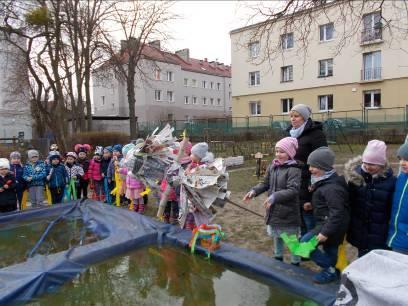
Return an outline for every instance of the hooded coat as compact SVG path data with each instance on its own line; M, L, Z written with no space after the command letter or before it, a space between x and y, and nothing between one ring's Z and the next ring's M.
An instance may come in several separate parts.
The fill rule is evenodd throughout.
M395 180L392 170L387 163L384 168L377 175L372 175L366 172L362 168L362 157L359 156L348 161L345 165L344 175L349 187L350 199L350 224L347 237L349 243L361 250L385 249L391 210L392 201L395 185Z

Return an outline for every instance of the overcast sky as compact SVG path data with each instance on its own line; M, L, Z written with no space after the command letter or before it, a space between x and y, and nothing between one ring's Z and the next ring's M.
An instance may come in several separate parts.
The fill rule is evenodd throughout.
M208 61L217 60L226 64L231 64L231 51L229 32L233 29L244 26L247 18L244 2L232 1L177 1L173 8L175 13L180 15L180 19L172 22L169 26L174 39L165 44L170 51L174 51L185 48L190 48L190 57L201 59L208 58Z

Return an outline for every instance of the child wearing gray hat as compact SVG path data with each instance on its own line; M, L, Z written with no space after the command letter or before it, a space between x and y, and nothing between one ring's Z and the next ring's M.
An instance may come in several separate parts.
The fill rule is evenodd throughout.
M311 175L312 204L315 221L315 227L304 235L301 239L302 242L307 242L316 235L319 245L310 255L311 260L321 267L322 271L316 274L313 278L314 283L324 284L337 280L337 275L335 267L337 260L338 246L342 243L349 224L349 214L348 210L349 204L349 197L348 188L346 183L344 177L337 175L333 167L335 158L334 152L327 147L322 147L313 151L309 156L307 161Z
M28 161L24 167L23 172L23 178L27 183L29 192L29 196L32 207L37 207L43 205L44 195L44 189L46 177L46 165L43 161L39 160L39 152L36 150L29 150L27 153L28 157Z

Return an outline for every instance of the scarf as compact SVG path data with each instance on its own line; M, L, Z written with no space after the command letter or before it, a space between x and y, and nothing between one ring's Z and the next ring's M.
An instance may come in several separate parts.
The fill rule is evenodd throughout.
M292 137L297 138L303 133L305 126L307 122L306 120L300 127L296 128L292 128L289 132L291 136Z
M329 171L327 171L324 173L325 174L319 177L312 175L311 178L311 184L312 186L316 184L318 182L326 179L332 176L336 171L337 170L333 169Z
M288 159L290 160L288 160L283 163L282 164L279 160L275 159L272 162L272 164L274 168L284 165L291 165L296 164L298 163L294 160Z

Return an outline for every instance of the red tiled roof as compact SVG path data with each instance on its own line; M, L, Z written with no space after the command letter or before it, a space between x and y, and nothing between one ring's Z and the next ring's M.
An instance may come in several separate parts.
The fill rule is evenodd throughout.
M173 64L180 65L182 70L218 76L231 77L231 67L226 65L220 64L213 62L209 62L205 59L206 60L201 60L190 58L187 62L182 58L176 54L164 51L148 45L145 46L142 52L145 57L150 59L169 63Z

